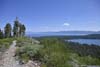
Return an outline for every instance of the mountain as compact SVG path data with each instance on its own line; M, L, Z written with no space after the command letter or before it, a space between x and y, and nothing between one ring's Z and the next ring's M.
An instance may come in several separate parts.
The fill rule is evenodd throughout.
M65 35L63 36L68 35L77 35L75 36L79 35L83 35L94 34L100 34L100 31L95 32L97 31L59 31L57 32L36 32L38 33L31 32L27 32L26 35L32 37L33 36L34 37L47 36L60 36L63 35L61 36Z

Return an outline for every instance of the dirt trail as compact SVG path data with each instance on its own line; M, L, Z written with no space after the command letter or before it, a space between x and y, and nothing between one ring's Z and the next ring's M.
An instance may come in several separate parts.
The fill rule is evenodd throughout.
M10 47L4 54L2 57L1 66L0 67L21 67L18 62L19 61L16 61L14 57L16 49L15 44L16 46L16 41L13 41L12 45Z

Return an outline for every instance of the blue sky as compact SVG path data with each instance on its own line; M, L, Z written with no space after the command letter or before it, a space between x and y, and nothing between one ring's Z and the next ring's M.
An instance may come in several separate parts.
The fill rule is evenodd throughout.
M90 31L100 31L100 0L0 0L0 28L4 29L2 28L6 25L5 24L9 22L10 23L13 25L13 21L15 20L16 16L19 17L20 22L21 22L26 25L27 29L27 31L34 32L40 32L57 31L66 31L73 30Z

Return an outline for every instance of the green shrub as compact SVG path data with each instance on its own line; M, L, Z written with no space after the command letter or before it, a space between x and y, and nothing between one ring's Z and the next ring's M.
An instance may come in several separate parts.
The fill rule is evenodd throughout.
M19 47L16 51L16 55L21 59L25 61L27 60L28 62L29 59L33 60L38 59L36 60L41 60L39 59L40 57L39 55L38 57L40 49L42 49L42 46L41 45L33 44L28 44L26 45L25 45L21 47Z
M40 67L47 67L46 64L41 64Z
M82 57L78 57L78 62L79 60L81 64L90 65L100 65L100 59L91 57L92 56L86 56Z
M9 48L9 47L11 44L13 40L13 38L6 38L4 39L0 39L0 51L4 51Z
M73 64L70 62L75 62L75 60L77 61L76 64L81 65L100 65L100 60L98 58L94 58L90 56L86 56L82 57L80 56L76 53L72 52L72 50L67 47L64 42L63 42L56 38L46 38L40 39L40 44L33 44L32 41L34 41L28 38L24 39L26 38L23 38L21 39L18 40L20 41L16 42L20 44L18 45L19 47L16 52L16 54L19 58L20 59L25 62L27 62L29 60L36 60L41 62L41 67L73 67ZM66 44L69 45L71 44Z
M42 62L48 67L73 67L68 63L69 59L69 54L64 44L62 44L64 43L55 38L45 38L40 40L41 44L45 47L41 50L41 54L43 57Z

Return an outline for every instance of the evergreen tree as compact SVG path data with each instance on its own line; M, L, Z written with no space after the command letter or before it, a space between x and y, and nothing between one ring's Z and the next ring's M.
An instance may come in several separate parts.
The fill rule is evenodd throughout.
M3 32L0 28L0 38L1 40L4 36L3 37Z
M13 32L12 32L12 28L10 23L7 23L5 27L4 28L4 35L3 32L0 28L0 38L7 37L5 38L11 37L12 33L13 33L14 38L15 37L24 36L25 34L25 32L26 28L24 24L22 24L19 22L17 16L15 22L14 20Z
M20 22L19 26L20 30L19 29L19 34L22 38L22 24Z
M25 34L26 28L24 24L22 26L22 36L26 35Z
M4 29L5 37L11 37L11 34L12 28L10 23L7 23Z
M20 23L20 27L19 34L20 36L24 36L25 34L25 29L26 31L25 25Z
M19 35L19 31L20 29L19 26L19 22L17 17L16 20L14 22L13 32L13 36L16 37L20 36Z

